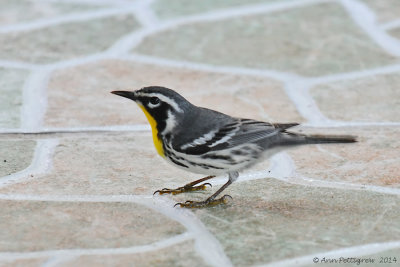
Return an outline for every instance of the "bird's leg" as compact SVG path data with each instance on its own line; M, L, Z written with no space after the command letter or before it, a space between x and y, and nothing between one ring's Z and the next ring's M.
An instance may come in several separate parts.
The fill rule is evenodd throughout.
M218 199L216 199L217 196L231 184L237 179L239 175L238 172L230 172L229 175L229 180L216 192L207 199L204 201L197 202L188 200L184 203L179 203L175 204L175 206L179 205L180 207L193 208L197 208L210 207L215 206L221 204L226 204L228 198L233 198L229 195L225 195L222 197Z
M155 191L153 194L159 193L160 195L165 194L174 194L172 195L179 194L185 192L197 191L201 190L205 190L207 185L209 185L211 188L211 184L209 183L205 183L198 186L195 186L195 185L207 180L214 178L216 176L209 176L196 180L181 187L175 188L177 189L173 189L163 188L165 189Z

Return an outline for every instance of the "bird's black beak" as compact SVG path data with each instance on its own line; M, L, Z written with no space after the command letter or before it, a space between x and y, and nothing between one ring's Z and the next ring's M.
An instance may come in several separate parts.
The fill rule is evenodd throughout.
M110 93L117 95L128 98L134 101L136 101L136 99L137 99L134 91L113 91Z

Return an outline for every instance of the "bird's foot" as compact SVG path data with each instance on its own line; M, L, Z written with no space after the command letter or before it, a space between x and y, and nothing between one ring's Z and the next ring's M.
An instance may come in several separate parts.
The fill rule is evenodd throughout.
M224 195L224 196L218 199L208 199L204 201L197 202L189 200L183 203L176 203L174 206L174 207L179 205L180 207L189 208L200 208L211 207L222 204L227 204L228 202L228 198L232 199L233 198L229 195Z
M160 195L165 194L172 194L174 195L186 192L189 192L202 190L206 190L208 184L211 188L213 186L209 183L205 183L198 186L193 186L189 184L182 187L179 187L175 189L172 189L164 188L160 190L155 191L153 194L159 193Z

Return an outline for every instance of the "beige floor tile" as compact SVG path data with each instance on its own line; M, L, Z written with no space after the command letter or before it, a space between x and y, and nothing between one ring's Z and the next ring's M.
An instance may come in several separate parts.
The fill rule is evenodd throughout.
M316 86L310 90L310 92L322 113L331 119L345 121L357 121L380 122L387 121L392 122L396 122L400 121L400 92L397 85L400 83L400 73L393 73L395 74L377 75L359 79L320 85Z
M30 201L11 201L1 200L0 204L1 208L0 215L0 230L1 234L0 251L15 252L22 252L64 249L128 247L149 244L182 233L184 229L181 225L162 216L144 207L130 203L90 203Z
M87 267L96 266L167 266L205 266L209 266L200 258L198 256L194 250L194 245L192 241L190 241L173 246L153 252L149 252L137 254L125 255L109 255L103 256L99 255L93 256L82 256L75 260L70 261L60 265L61 266L89 266Z

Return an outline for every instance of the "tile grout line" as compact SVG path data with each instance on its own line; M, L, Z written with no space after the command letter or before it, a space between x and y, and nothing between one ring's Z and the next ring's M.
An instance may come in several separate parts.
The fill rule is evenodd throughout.
M374 12L365 4L360 1L356 0L339 0L342 5L347 11L355 23L377 44L384 49L387 53L396 57L400 57L400 41L389 35L384 31L382 31L380 27L376 25L375 20L376 16Z
M154 0L141 0L141 1L137 3L137 8L133 11L136 19L139 21L144 28L151 27L159 23L159 20L151 8L151 5L156 1Z
M34 21L3 26L0 27L0 34L3 34L19 32L23 32L41 29L67 23L72 23L85 21L95 19L107 17L115 15L126 14L132 13L132 12L136 7L135 3L132 7L125 6L116 8L114 7L110 7L99 9L101 10L88 11L80 13L75 13L66 15L62 15L58 17L41 19Z
M38 140L36 146L31 164L25 169L21 171L11 174L7 176L0 177L0 188L2 188L13 184L18 183L32 179L34 179L30 177L33 175L38 175L46 173L52 168L53 158L56 146L58 145L58 139L46 139L42 140Z
M132 1L128 0L43 0L41 1L50 2L54 2L69 3L73 3L84 4L90 6L95 6L102 5L108 7L118 6L122 6L130 4L132 4Z
M314 124L314 123L318 124L322 124L329 125L332 123L320 110L317 104L314 99L310 95L308 87L303 87L297 83L286 83L284 86L284 90L286 94L302 117L306 119L308 123Z
M284 72L266 69L261 69L241 67L219 65L219 66L189 61L161 58L153 56L139 54L132 52L116 58L122 60L127 60L142 63L179 68L188 68L191 70L196 70L205 72L222 73L236 75L242 75L257 76L269 78L278 80L282 82L287 82L295 80L301 79L301 76L293 73L288 72Z
M176 221L185 226L194 237L195 241L195 249L204 261L212 266L219 267L232 266L231 262L217 238L209 231L195 214L189 210L176 208L173 206L175 202L169 199L158 199L152 198L151 202L147 202L141 203L144 205L162 214L171 219Z
M383 24L380 26L381 30L388 31L396 29L400 27L400 19L396 19L396 20L391 21Z
M386 65L381 67L377 67L369 69L342 73L323 76L317 77L307 78L302 81L294 81L297 82L304 83L304 85L309 86L314 86L320 84L324 84L328 83L352 80L369 77L375 75L383 75L395 73L400 71L400 64L394 64L390 65Z
M25 130L36 130L42 126L43 118L45 114L47 106L47 86L48 80L50 76L50 70L47 68L39 68L39 69L32 71L30 75L26 81L23 87L22 99L21 118L21 128Z

